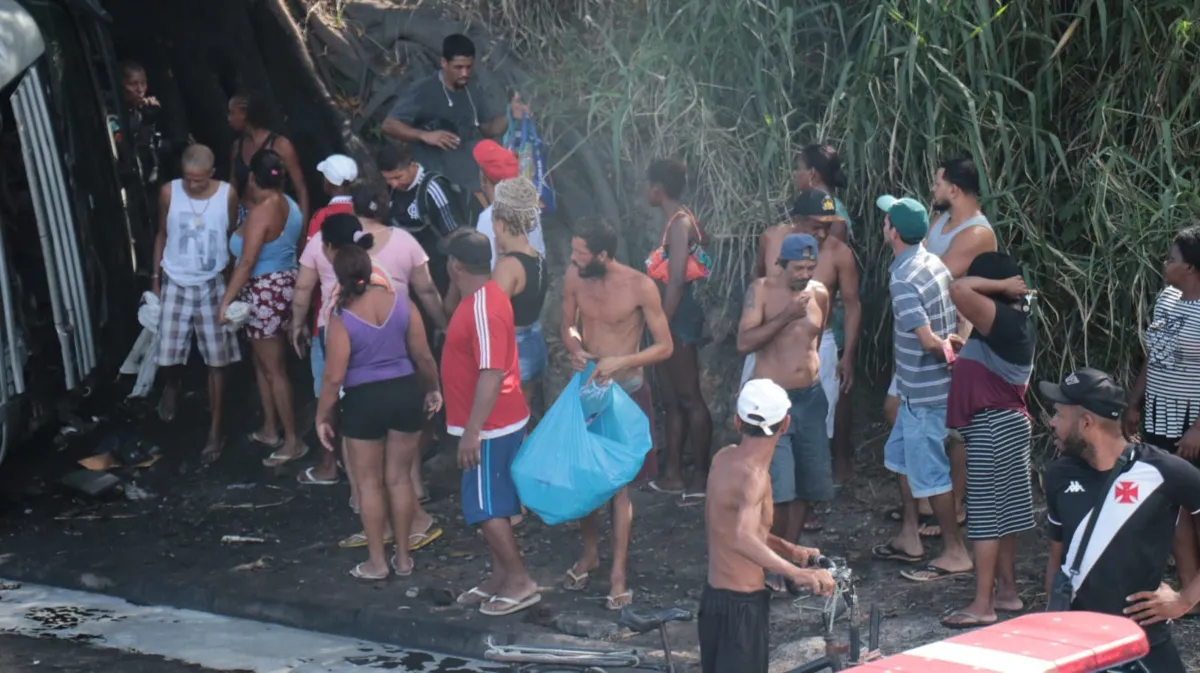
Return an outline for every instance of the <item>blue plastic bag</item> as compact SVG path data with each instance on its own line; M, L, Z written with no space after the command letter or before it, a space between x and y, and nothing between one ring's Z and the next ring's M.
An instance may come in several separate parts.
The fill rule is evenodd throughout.
M519 174L531 180L538 189L540 204L544 213L553 213L556 209L556 199L550 176L545 146L530 115L526 114L520 121L519 132L509 105L508 110L508 128L501 143L518 157Z
M511 468L512 477L522 503L549 525L581 519L604 504L636 477L652 444L648 419L639 407L618 385L597 386L585 384L595 365L590 365L584 372L576 374L524 443Z

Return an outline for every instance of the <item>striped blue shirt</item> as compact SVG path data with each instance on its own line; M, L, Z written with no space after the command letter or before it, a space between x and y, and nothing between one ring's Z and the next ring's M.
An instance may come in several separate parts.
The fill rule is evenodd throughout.
M956 330L957 314L948 292L953 277L940 259L919 244L911 246L897 256L889 267L889 290L892 298L895 368L899 394L912 406L945 405L950 387L951 375L945 363L923 349L914 331L928 324L933 333L944 340Z

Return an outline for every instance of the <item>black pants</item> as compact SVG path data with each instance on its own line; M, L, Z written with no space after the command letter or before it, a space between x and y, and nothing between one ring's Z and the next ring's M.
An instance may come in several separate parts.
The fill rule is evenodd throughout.
M698 625L702 673L766 673L768 669L769 651L769 592L765 590L752 593L743 593L714 588L706 585L700 602Z
M1178 651L1172 640L1169 639L1157 645L1152 646L1149 654L1137 662L1113 670L1109 673L1187 673Z

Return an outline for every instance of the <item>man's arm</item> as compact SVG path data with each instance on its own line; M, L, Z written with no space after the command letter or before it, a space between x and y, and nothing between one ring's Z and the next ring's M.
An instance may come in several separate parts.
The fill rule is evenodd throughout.
M926 311L920 300L918 290L914 284L906 281L893 281L890 287L895 327L898 331L915 333L923 350L945 361L944 340L933 333Z
M232 181L229 185L229 194L227 206L228 212L228 226L227 235L231 235L238 225L238 214L240 198Z
M766 276L766 248L768 241L767 231L760 235L758 242L755 263L753 269L753 276L752 281Z
M427 263L412 267L410 274L409 282L420 303L434 323L440 329L446 329L448 322L448 313L436 286L432 280Z
M668 255L668 278L664 295L662 301L662 308L669 321L673 317L678 307L683 295L688 257L688 238L691 221L686 217L675 218L669 223L663 252Z
M581 335L578 328L578 306L576 294L577 288L580 281L577 270L573 265L568 265L568 269L564 277L561 306L560 327L560 337L565 348L570 354L574 355L584 351Z
M1044 583L1044 588L1048 598L1052 591L1054 576L1062 565L1063 545L1062 541L1052 541L1050 547L1047 562Z
M852 249L848 246L844 246L841 262L838 269L838 287L845 311L844 328L843 359L848 365L847 369L852 375L858 341L861 335L862 315L862 308L860 294L860 277L857 260Z
M454 217L449 200L445 192L436 180L431 180L426 190L427 202L432 204L436 211L444 234L449 234L459 227ZM424 206L429 204L418 204Z
M789 542L773 534L768 534L766 541L767 546L778 555L801 567L807 566L811 558L820 555L819 549L803 547Z
M158 223L153 254L151 291L156 295L160 294L161 288L161 264L167 240L167 221L170 205L172 183L166 183L160 189L158 203Z
M981 253L997 251L997 243L993 232L985 227L981 226L971 226L956 235L946 253L941 259L943 263L951 273L952 278L957 279L965 275L972 261ZM956 333L963 339L968 338L972 329L971 322L960 313L957 318Z
M788 578L795 578L801 570L774 551L762 537L761 507L757 504L751 504L746 497L747 490L745 480L740 478L720 479L720 485L714 489L710 487L709 497L715 499L715 506L736 522L733 534L733 551L769 573L776 573Z
M747 290L737 336L737 350L740 355L746 355L757 351L769 343L786 325L804 314L786 309L768 320L764 320L765 312L765 279L757 279Z

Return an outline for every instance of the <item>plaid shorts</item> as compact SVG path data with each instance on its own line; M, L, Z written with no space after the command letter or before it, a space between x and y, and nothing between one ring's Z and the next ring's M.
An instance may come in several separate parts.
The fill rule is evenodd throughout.
M201 354L206 364L211 367L222 367L237 362L242 358L235 334L219 323L217 315L225 289L223 278L219 276L199 286L180 286L164 275L162 283L158 362L161 367L185 365L190 354L191 336L194 329Z

